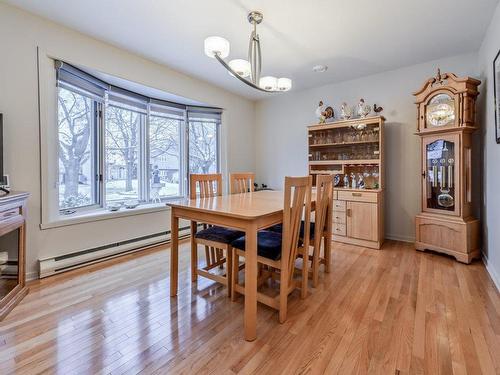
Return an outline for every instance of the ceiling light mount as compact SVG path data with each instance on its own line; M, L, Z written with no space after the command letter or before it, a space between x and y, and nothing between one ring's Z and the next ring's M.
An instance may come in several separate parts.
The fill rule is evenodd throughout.
M263 21L263 13L256 11L252 11L247 16L248 22L253 25L253 29L250 35L248 51L248 60L238 59L231 60L228 64L224 59L229 55L230 47L230 42L221 37L213 36L206 38L204 43L205 53L208 57L214 58L226 68L230 74L249 86L258 90L266 92L282 92L290 90L292 86L292 81L288 78L278 78L271 76L266 76L261 78L262 62L262 56L259 36L257 33L257 25Z

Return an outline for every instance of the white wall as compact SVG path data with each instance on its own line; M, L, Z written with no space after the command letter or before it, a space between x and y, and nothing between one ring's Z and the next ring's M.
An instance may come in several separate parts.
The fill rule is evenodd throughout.
M483 178L484 192L484 205L482 209L483 233L483 248L484 260L491 275L500 290L500 182L500 144L496 144L495 135L494 85L493 78L493 61L500 48L500 5L498 5L486 35L479 52L479 77L482 81L481 95L479 99L479 112L482 129L483 158L484 168Z
M155 233L169 229L169 212L165 211L45 230L40 230L40 163L37 79L37 46L54 55L106 73L225 109L223 129L226 146L222 161L227 172L255 170L254 120L255 106L253 102L201 81L185 75L74 31L0 2L0 110L4 115L4 149L6 173L10 174L13 189L28 191L32 194L29 203L27 250L27 270L30 277L37 272L37 259L80 250L133 237Z
M419 159L420 155L419 138L414 135L416 128L416 108L412 93L420 88L428 78L435 75L438 67L444 72L453 72L460 76L464 75L475 76L477 61L477 54L468 54L430 62L353 80L274 97L257 103L256 112L257 135L256 140L257 173L259 181L264 182L275 188L282 187L284 175L307 175L307 126L316 123L314 113L320 99L327 105L332 105L337 112L343 101L355 106L362 96L369 104L375 103L384 107L383 114L386 118L386 179L385 206L386 235L391 238L414 241L414 216L420 211L420 174Z

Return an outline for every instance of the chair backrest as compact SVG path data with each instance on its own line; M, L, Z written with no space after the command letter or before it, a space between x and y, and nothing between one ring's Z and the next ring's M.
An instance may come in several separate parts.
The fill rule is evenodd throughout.
M195 199L198 194L200 198L206 198L211 197L218 196L222 195L222 175L219 173L215 174L190 174L190 199Z
M255 174L250 172L246 173L234 173L230 174L230 194L236 194L249 192L253 192L254 188Z
M300 234L300 229L302 218L305 217L304 238L309 238L309 234L311 210L311 199L312 177L308 176L306 177L285 177L284 196L282 254L282 271L286 268L288 275L288 286L292 282L293 276L298 249Z
M316 180L316 189L315 212L315 229L314 238L315 246L319 246L326 226L328 222L328 215L332 215L332 211L333 187L333 179L331 175L317 175Z

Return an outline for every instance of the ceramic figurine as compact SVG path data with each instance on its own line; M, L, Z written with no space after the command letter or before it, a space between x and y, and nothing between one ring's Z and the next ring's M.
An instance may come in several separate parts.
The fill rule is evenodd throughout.
M322 116L324 117L324 122L329 122L333 121L334 115L334 111L332 107L330 106L329 106L324 110L326 111L322 112Z
M358 188L363 189L365 188L365 184L363 175L361 174L360 173L359 178L357 184Z
M349 185L349 178L347 174L345 176L344 174L343 183L344 187L347 187L348 189Z
M354 174L355 173L351 173L351 187L352 189L356 189L357 187L357 183L356 178Z
M361 98L358 104L357 111L360 118L364 118L368 116L369 115L371 111L371 107L369 105L365 104L365 100L362 98Z
M374 112L378 114L383 111L383 108L374 104L373 107Z
M348 104L344 102L341 107L341 115L342 119L346 120L351 118L352 114L352 108L347 105Z
M320 101L318 106L315 112L316 118L317 116L318 121L320 124L325 122L325 119L323 115L324 110L324 106L323 101Z

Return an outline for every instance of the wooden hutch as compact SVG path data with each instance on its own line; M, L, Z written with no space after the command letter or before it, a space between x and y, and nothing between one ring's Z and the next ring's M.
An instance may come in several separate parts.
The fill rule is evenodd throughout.
M28 292L25 282L25 236L26 204L29 194L22 192L10 192L10 194L0 196L0 321L17 305Z
M384 189L384 154L383 147L384 125L385 118L380 116L338 121L333 123L313 125L308 127L309 151L309 172L313 177L313 184L315 184L315 176L319 174L330 174L334 180L333 224L333 240L340 242L379 249L383 243L384 239L383 195Z
M480 81L469 77L459 78L451 73L441 74L439 70L436 76L427 80L421 89L415 93L417 108L417 133L421 140L421 170L422 180L421 213L416 216L416 250L427 249L449 254L461 262L470 263L472 259L480 256L479 242L480 236L480 222L472 216L472 132L478 129L475 118L475 107Z

